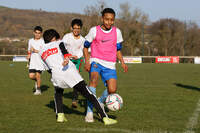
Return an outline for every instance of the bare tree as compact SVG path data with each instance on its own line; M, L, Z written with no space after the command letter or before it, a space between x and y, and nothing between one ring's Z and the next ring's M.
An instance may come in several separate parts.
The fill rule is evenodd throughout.
M131 15L130 8L131 8L129 3L127 2L125 3L120 4L120 9L119 18L125 21L130 21L131 17Z
M181 51L183 51L184 33L184 23L175 19L161 19L158 21L153 23L150 28L151 44L158 49L158 54L160 55L164 55L166 56L171 55L175 55L180 54Z
M142 10L136 9L133 12L130 10L131 8L129 3L123 3L121 4L120 5L120 9L119 16L120 20L119 24L120 28L122 31L124 38L125 41L124 46L128 47L130 55L141 55L142 43L142 37L143 31L142 31L143 26L147 23L148 19L148 16L145 14L140 11Z
M94 5L90 5L86 6L85 10L84 8L85 15L91 18L89 21L91 22L88 24L93 25L98 25L100 23L100 19L101 13L106 6L106 2L105 4L104 0L98 0L96 4Z

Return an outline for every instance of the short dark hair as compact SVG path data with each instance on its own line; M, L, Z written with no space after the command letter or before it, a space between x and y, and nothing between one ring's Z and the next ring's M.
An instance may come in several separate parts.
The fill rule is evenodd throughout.
M58 38L59 40L60 36L59 33L55 30L53 29L49 29L45 31L43 35L44 41L46 43L52 42L51 41L55 36L57 40Z
M60 36L58 32L55 33L56 40L61 38L60 37Z
M73 19L71 23L72 29L74 25L77 25L81 27L83 26L82 20L80 19Z
M43 30L41 26L36 26L34 29L35 32L37 30L42 32Z
M115 11L111 8L106 8L101 12L103 17L106 13L109 13L114 14L115 17Z

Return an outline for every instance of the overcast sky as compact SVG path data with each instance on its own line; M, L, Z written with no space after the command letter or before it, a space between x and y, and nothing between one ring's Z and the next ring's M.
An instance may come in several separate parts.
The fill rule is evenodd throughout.
M131 10L138 8L143 12L149 16L150 21L156 21L160 19L161 18L174 18L178 19L182 21L192 21L197 23L200 24L200 0L104 0L105 3L110 7L114 9L118 14L119 10L119 7L120 3L130 2ZM37 10L41 9L46 11L67 12L79 13L83 14L84 10L87 5L94 5L96 4L98 0L0 0L0 5L9 7L13 8L24 9L37 9Z

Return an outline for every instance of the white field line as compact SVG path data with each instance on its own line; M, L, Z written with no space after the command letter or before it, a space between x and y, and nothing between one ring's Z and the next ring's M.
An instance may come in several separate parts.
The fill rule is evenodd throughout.
M198 123L198 119L200 112L200 98L197 103L197 105L195 111L194 111L192 116L189 118L189 122L187 123L185 132L183 133L195 133L194 129L195 127Z
M94 133L95 131L95 133L99 132L102 133L106 132L123 133L172 133L168 131L155 130L143 131L145 130L132 131L127 129L113 128L67 128L68 131L72 131L77 132L75 131L80 132L88 132L86 133L90 132Z

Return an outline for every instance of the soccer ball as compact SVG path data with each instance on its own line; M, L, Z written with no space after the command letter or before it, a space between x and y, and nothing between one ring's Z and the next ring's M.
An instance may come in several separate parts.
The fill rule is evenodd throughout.
M114 93L116 94L112 94L108 95L108 97L106 99L106 105L108 109L112 111L116 111L122 108L123 104L123 102L122 97L118 94Z

